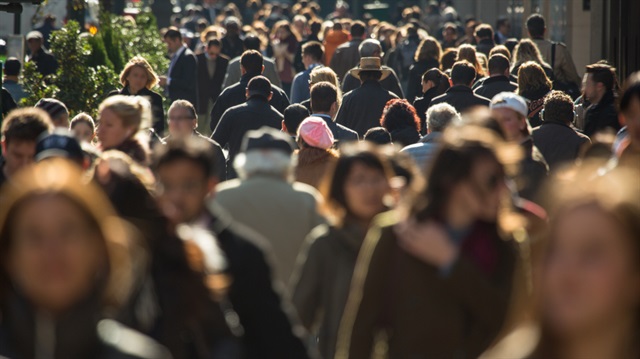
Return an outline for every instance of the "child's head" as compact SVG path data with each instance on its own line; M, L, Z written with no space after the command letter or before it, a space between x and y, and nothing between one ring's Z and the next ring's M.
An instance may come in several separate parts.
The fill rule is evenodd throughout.
M70 126L70 130L74 133L76 138L80 141L85 141L90 143L95 136L95 125L94 121L90 115L86 113L80 113L71 120Z

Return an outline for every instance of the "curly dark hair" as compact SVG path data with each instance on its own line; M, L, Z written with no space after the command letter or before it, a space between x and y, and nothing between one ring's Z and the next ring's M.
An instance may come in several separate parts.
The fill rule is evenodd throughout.
M421 128L420 120L414 107L405 99L392 99L387 102L384 108L380 122L381 126L385 128L390 132L402 129L408 127L416 128L416 131L420 132Z

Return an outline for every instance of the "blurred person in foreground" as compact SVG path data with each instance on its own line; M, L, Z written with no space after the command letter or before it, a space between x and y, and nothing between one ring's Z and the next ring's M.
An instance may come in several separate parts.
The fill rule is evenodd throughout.
M526 199L537 203L537 197L543 183L547 176L549 168L540 150L536 147L531 134L531 129L526 117L527 111L527 104L523 98L515 94L508 92L504 92L495 96L490 103L491 115L498 123L501 133L506 141L519 145L523 151L523 155L520 161L520 168L516 179L519 195Z
M475 127L448 129L443 136L443 145L427 175L427 184L417 195L407 196L411 201L397 210L383 214L376 218L363 244L355 269L348 300L339 331L336 358L367 358L375 351L374 347L388 347L386 355L391 358L425 357L444 358L475 358L491 344L503 324L506 314L518 255L515 243L509 239L510 229L498 224L499 214L509 210L505 200L509 195L505 181L505 172L515 163L502 164L514 150L513 145L503 144L490 131Z
M47 113L42 110L33 108L26 108L13 111L8 117L3 120L1 133L2 155L0 158L0 186L9 181L16 185L20 185L19 181L15 183L12 179L20 170L30 165L35 161L36 145L38 138L43 134L53 130L53 125Z
M547 235L533 253L533 293L525 302L525 314L518 324L504 339L483 355L482 359L505 358L521 359L556 358L560 359L579 358L637 358L640 354L640 345L637 339L640 334L640 245L638 238L640 231L640 189L637 175L623 170L595 176L577 171L565 175L552 182L547 193L550 211L550 227Z
M323 119L315 117L307 117L300 125L298 129L297 140L298 148L297 155L298 159L295 172L295 178L297 182L305 183L319 190L319 187L322 179L327 171L335 162L339 156L337 151L333 149L334 143L334 138L331 131Z
M323 178L327 213L332 219L331 225L323 225L315 228L307 238L298 258L296 271L291 282L292 301L304 325L317 336L321 354L325 359L334 357L340 322L347 300L351 279L358 255L368 229L375 216L387 209L384 199L392 191L389 182L393 172L388 163L382 158L373 145L364 143L347 146L343 146L342 155Z
M247 132L242 143L240 153L233 162L240 179L230 180L218 186L215 197L211 202L219 205L229 212L234 220L263 235L272 246L277 260L274 277L286 282L288 282L294 267L296 257L305 238L313 228L320 224L324 223L324 219L318 212L319 195L313 187L300 183L292 182L295 166L295 159L292 155L294 145L289 136L273 128L264 127Z
M269 246L261 236L232 220L224 210L216 206L210 210L205 206L206 200L214 198L215 189L218 183L217 172L213 161L214 153L207 142L196 137L170 139L165 146L158 148L154 158L154 170L157 176L159 189L157 199L160 207L174 226L183 223L201 226L211 233L223 251L228 264L225 273L229 277L222 284L228 286L227 320L239 327L240 331L234 334L240 335L244 350L244 358L258 358L281 359L308 358L307 353L300 338L296 336L299 332L285 304L280 299L273 270L268 260L270 255Z
M634 167L640 171L640 72L636 72L627 79L626 87L620 98L619 107L620 122L625 125L618 135L620 139L616 148L616 152L619 165Z
M460 116L452 106L445 103L433 105L428 109L426 114L427 118L426 124L427 130L427 134L417 143L405 147L400 151L406 153L411 156L416 163L424 173L429 169L433 158L436 154L440 147L442 135L446 128L452 125L459 125L461 120Z
M0 323L0 355L16 358L86 358L90 357L111 358L172 358L168 351L149 338L107 317L126 302L135 276L134 253L128 228L116 215L107 198L98 187L84 180L79 168L62 159L53 159L36 165L20 173L16 180L21 186L9 190L4 186L4 202L0 210L0 232L1 254L6 262L2 269L0 304L2 319Z
M431 102L434 98L444 94L451 86L449 76L437 68L426 71L422 76L422 89L421 91L422 97L417 97L413 103L413 105L421 121L421 133L422 135L426 134L427 127L426 124L426 114Z

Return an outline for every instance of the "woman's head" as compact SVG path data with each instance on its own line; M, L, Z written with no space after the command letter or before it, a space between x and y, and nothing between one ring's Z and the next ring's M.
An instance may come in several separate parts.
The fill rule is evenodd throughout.
M84 112L77 115L71 120L70 125L70 129L74 134L78 141L91 143L95 136L95 124L92 117Z
M56 159L40 163L22 172L16 179L21 185L3 193L4 202L0 212L0 255L4 264L0 271L0 301L5 301L9 292L19 293L40 309L56 312L64 311L93 295L101 293L105 304L121 304L128 293L131 277L131 260L128 244L128 231L116 216L105 195L93 184L85 180L79 169L65 160Z
M522 95L525 92L543 89L551 90L552 84L542 67L538 63L531 61L527 61L521 65L518 71L518 94Z
M418 132L420 132L421 128L420 120L415 109L407 100L401 99L393 99L388 101L384 108L380 122L381 126L385 128L390 132L392 132L406 128L413 128Z
M145 58L141 56L135 56L126 64L120 75L120 81L123 86L139 90L144 88L151 89L158 83L158 78L155 72Z
M541 65L545 64L535 43L529 39L522 39L515 48L513 54L513 58L514 67L520 64L524 63L528 61L532 61L537 63Z
M342 96L341 85L336 74L330 67L326 66L316 67L312 70L310 74L309 85L310 88L314 85L320 82L328 82L332 84L337 88L338 94L337 98L339 99L338 106Z
M144 98L137 96L127 96L117 95L109 97L102 102L99 108L99 126L97 130L97 135L101 143L103 149L109 149L117 147L127 140L132 138L141 130L149 126L151 114L149 101Z
M637 185L637 175L618 170L589 180L586 176L575 174L556 181L550 187L550 230L540 258L536 263L540 295L539 312L544 327L554 338L571 338L607 328L619 329L626 324L636 338L640 323L640 237L640 189Z
M300 39L299 38L298 32L292 27L290 22L286 20L281 20L274 25L272 34L276 38L280 40L285 40L292 36L296 39Z
M368 222L374 217L385 210L384 197L391 192L389 182L392 175L392 171L388 164L372 145L367 143L360 143L341 147L340 156L333 169L328 171L324 179L324 192L328 214L341 226L345 221L352 220Z
M458 49L457 57L456 62L463 60L467 61L474 66L476 72L480 77L485 76L485 72L479 61L477 56L476 49L472 45L464 44L466 45L461 45Z
M450 70L453 66L458 56L458 50L455 48L449 48L444 51L444 52L441 58L441 70L444 71Z
M442 51L440 44L435 38L430 36L425 39L421 41L416 51L414 58L416 62L425 60L430 59L440 62Z
M444 93L451 85L449 77L445 73L438 69L434 68L427 71L423 74L422 79L422 87L424 92L432 88L437 88L435 97Z

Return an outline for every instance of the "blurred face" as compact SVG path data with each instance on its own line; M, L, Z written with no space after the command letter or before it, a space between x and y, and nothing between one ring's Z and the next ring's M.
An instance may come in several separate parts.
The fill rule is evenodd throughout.
M584 93L587 99L592 103L598 103L602 97L604 93L604 86L602 83L598 83L593 81L593 75L586 73L583 79L583 87Z
M427 92L427 91L435 86L433 82L434 81L428 81L424 82L423 80L422 85L422 91L423 93Z
M630 244L636 239L621 230L620 225L599 208L593 205L586 205L569 210L559 217L551 238L552 242L542 268L542 304L543 314L553 331L562 336L578 335L584 331L596 330L608 327L609 323L617 323L635 318L638 309L640 289L640 276L634 256L636 249Z
M369 221L375 216L385 210L383 199L390 192L390 187L387 179L384 173L378 169L372 168L360 163L356 163L352 167L346 180L344 190L347 206L353 215L359 219Z
M181 107L177 106L172 108L171 108L168 114L169 131L172 136L181 137L191 136L197 126L197 118L193 118L188 109Z
M62 114L54 118L51 118L52 122L55 127L58 127L67 129L69 126L69 115L65 113Z
M477 160L474 166L469 179L461 183L455 188L452 196L456 196L474 216L476 218L489 222L496 222L502 199L505 196L507 189L503 172L501 166L494 159L485 158Z
M182 45L182 43L181 39L176 39L168 38L168 37L164 39L165 44L167 45L167 49L170 54L172 54L176 52Z
M76 139L80 142L89 142L89 143L93 140L94 136L94 133L91 127L87 123L81 122L76 122L73 127L72 130Z
M134 94L146 87L148 80L148 78L146 70L139 66L135 66L131 68L131 69L126 79L131 93Z
M444 30L443 31L443 37L446 42L451 42L455 40L456 38L456 32L454 29L448 28Z
M640 149L640 99L637 97L631 99L630 105L626 112L621 114L622 118L622 122L627 126L628 134L630 140L631 146Z
M122 120L109 108L104 108L99 116L99 125L96 132L97 136L100 141L102 149L109 149L117 147L134 134L133 128L125 127Z
M7 264L11 280L30 301L42 309L53 311L63 311L85 298L96 284L96 278L106 263L103 241L97 229L90 225L85 213L66 198L58 196L44 196L26 202L16 213L12 237L13 243Z
M2 169L6 175L10 177L16 173L21 169L33 163L36 150L36 141L31 141L14 140L9 143L3 142L3 155L6 163Z
M210 59L218 59L216 58L220 55L221 49L219 46L209 46L207 49L207 53Z
M508 141L518 141L523 140L524 136L522 131L526 128L526 119L516 112L510 109L506 108L498 108L492 110L491 114L498 122Z
M204 212L204 200L214 189L217 182L213 179L207 179L201 168L196 164L187 160L176 160L161 166L157 173L158 187L157 199L160 207L163 212L170 220L175 225L196 220Z
M27 44L31 54L34 54L40 50L42 45L42 40L36 39L32 39L27 42Z

